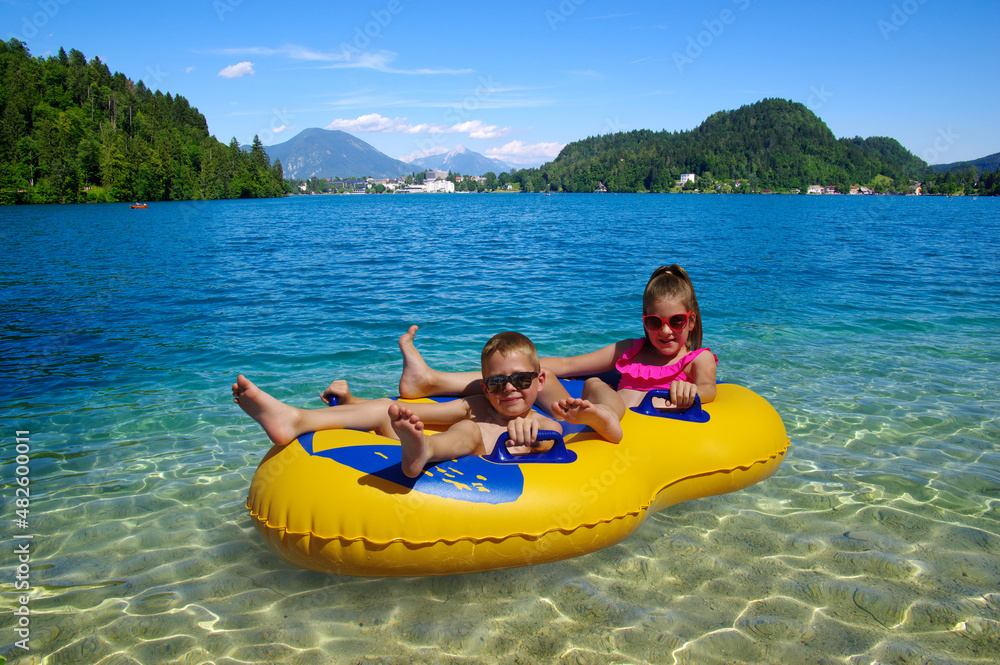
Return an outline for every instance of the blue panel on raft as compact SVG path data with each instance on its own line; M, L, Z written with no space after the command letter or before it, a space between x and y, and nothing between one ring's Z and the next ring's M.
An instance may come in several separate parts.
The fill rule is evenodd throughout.
M521 497L524 487L524 477L517 465L502 465L489 463L479 456L474 455L439 463L426 468L419 478L409 478L401 472L401 447L394 444L376 444L335 448L316 453L312 452L312 434L299 437L299 442L309 454L326 457L358 471L393 483L405 488L431 495L474 503L498 504L515 502Z

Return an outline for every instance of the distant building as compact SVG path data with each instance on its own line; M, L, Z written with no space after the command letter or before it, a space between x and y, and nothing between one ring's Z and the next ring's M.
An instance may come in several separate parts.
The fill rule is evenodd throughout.
M920 196L918 195L922 195L922 183L918 182L914 182L909 188L910 194Z
M596 188L595 189L595 193L605 193L608 191L606 187L603 183L604 182L599 182Z
M442 179L436 179L429 182L425 178L424 187L426 192L455 192L455 183L451 181ZM446 171L444 175L448 175Z
M414 184L396 189L403 193L428 193L451 192L455 192L455 184L447 180L429 180L425 180L423 184Z
M449 173L448 171L439 170L435 169L425 171L425 182L427 181L444 180L448 177Z
M807 194L823 194L823 187L819 185L810 185L807 190Z
M690 181L693 182L697 179L694 173L686 173L681 175L680 185L682 186Z
M348 192L355 193L362 193L365 191L367 184L366 180L345 180L341 179L335 180L327 179L334 191L342 189Z
M831 186L828 186L823 188L823 194L837 194L837 191L835 187Z

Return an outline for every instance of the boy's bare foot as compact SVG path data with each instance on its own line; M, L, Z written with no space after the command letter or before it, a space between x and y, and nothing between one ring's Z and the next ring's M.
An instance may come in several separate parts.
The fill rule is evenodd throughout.
M353 404L362 402L367 400L355 397L350 393L349 386L345 380L334 380L320 395L321 399L325 404L330 405L330 398L333 397L337 399L337 405Z
M418 326L412 324L407 332L400 337L398 343L403 356L403 369L398 388L401 397L412 399L427 396L430 383L431 370L415 346L414 341Z
M283 403L260 389L248 379L241 374L232 386L233 401L237 404L262 427L273 443L277 445L286 445L297 437L298 433L295 429L295 424L298 419L297 409Z
M604 408L600 405L596 405L587 400L576 398L569 398L552 403L552 411L557 417L574 424L581 424L589 426L603 438L615 443L620 442L623 437L623 431L618 417L608 409Z
M401 467L404 474L412 479L418 477L429 460L430 453L424 432L424 425L412 411L393 402L388 411L392 428L400 440L402 449L402 462Z

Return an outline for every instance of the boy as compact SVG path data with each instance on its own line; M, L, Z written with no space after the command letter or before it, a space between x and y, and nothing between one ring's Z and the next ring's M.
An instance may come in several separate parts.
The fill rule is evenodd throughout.
M285 445L304 433L318 430L347 428L373 431L381 435L400 440L402 449L402 472L409 477L418 477L427 464L472 454L489 454L501 434L506 431L510 437L508 448L512 453L522 454L549 449L551 442L537 442L538 431L544 429L563 432L559 423L531 409L545 383L536 348L528 338L516 332L505 332L490 338L482 352L481 361L483 394L464 397L441 403L400 404L388 399L366 400L348 397L348 403L324 409L302 410L283 403L259 389L241 374L232 388L234 402L261 425L274 444ZM450 428L438 434L424 435L424 426Z

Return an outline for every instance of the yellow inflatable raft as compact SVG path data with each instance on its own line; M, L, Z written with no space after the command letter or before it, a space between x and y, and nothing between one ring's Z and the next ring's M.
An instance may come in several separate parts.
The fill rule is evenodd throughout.
M614 445L587 431L570 434L549 453L511 457L499 443L491 458L474 456L436 464L415 480L401 474L399 442L370 433L345 430L315 432L269 451L254 474L247 502L254 524L273 550L292 565L315 571L362 576L416 576L465 573L550 562L596 551L621 541L636 530L647 515L682 501L739 490L769 477L782 463L789 441L779 415L768 402L745 387L719 383L717 398L702 411L699 404L681 420L629 411L622 421L625 438ZM638 409L656 413L647 403Z

